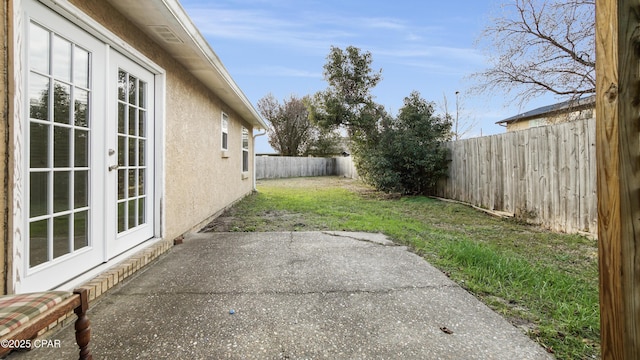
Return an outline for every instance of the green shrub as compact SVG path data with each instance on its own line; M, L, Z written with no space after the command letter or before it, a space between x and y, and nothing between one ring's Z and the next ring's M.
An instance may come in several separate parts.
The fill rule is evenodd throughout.
M444 142L450 139L451 122L434 115L434 106L420 97L419 93L414 91L406 98L397 118L387 118L382 120L378 135L374 141L363 141L356 145L356 162L359 173L365 181L380 190L388 192L398 192L406 194L429 194L433 192L438 180L446 176L447 166L447 149L443 146Z

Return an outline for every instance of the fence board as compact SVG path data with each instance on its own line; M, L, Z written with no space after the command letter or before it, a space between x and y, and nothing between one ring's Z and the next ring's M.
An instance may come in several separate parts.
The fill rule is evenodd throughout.
M350 157L330 158L297 157L259 156L255 158L256 168L256 179L262 179L285 178L297 177L318 176L330 176L335 175L352 178L358 178L357 172Z
M510 213L553 230L568 232L584 232L597 236L597 207L595 145L595 119L588 119L483 137L446 143L450 153L448 177L439 182L436 195L488 209ZM257 179L309 176L320 176L335 175L353 178L358 177L351 157L341 158L256 157L256 175Z
M495 135L451 142L446 145L451 152L448 178L440 183L436 195L489 209L507 212L557 231L597 234L597 220L595 150L595 119L589 119Z

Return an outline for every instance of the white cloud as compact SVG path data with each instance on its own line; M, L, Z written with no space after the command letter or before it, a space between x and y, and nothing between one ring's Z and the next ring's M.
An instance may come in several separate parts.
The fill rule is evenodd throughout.
M323 30L322 24L304 17L298 18L289 17L281 15L277 16L266 10L241 10L218 8L210 5L205 8L191 8L191 17L205 37L229 39L236 39L251 42L284 45L290 48L309 48L326 50L330 44L337 40L353 37L355 33L339 28L325 26Z
M191 17L205 37L227 39L234 39L263 44L272 44L302 51L311 49L326 52L330 45L342 46L346 44L364 47L359 42L371 37L378 41L396 45L406 42L413 43L423 42L427 35L440 31L440 28L418 26L408 23L404 20L388 17L353 17L327 12L295 11L285 11L279 12L270 8L235 9L208 4L189 8Z
M255 75L265 76L282 77L312 78L322 79L322 74L319 72L314 72L302 69L298 69L289 67L281 66L264 66L244 73L249 73Z

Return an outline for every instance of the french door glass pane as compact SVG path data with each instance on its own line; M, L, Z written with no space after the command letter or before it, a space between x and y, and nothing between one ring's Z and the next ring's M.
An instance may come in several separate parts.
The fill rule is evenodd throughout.
M128 155L128 164L126 164L130 167L135 167L136 165L136 139L132 137L129 138Z
M136 215L137 205L137 200L133 199L134 200L129 200L128 205L129 203L128 214L128 225L131 229L138 225L136 223L137 219Z
M122 103L118 103L118 133L123 134L125 133L125 125L126 121L125 110L126 105Z
M137 184L135 176L136 170L128 170L128 197L131 198L135 198L136 194L136 184Z
M49 190L48 182L49 172L31 172L30 177L30 217L39 217L48 213L48 188Z
M140 198L138 202L138 223L141 224L145 222L145 198L143 197L144 198Z
M145 158L147 142L147 100L148 84L134 75L119 69L118 76L118 162L120 168L118 175L117 198L118 203L117 212L118 232L126 231L147 223L145 208L145 183L147 167Z
M69 210L70 200L70 172L66 171L56 171L53 178L54 180L53 186L54 190L53 207L53 213L61 212Z
M125 154L127 153L126 144L126 137L124 136L118 136L118 166L122 167L126 166L125 161Z
M145 165L145 140L140 139L138 143L139 149L138 154L139 152L138 161L138 165L142 167Z
M29 81L29 115L31 119L48 120L49 114L49 103L50 81L49 77L39 75L39 74L32 72Z
M57 122L68 124L70 120L70 104L71 106L70 97L70 86L66 84L56 81L54 84L54 97L53 101L54 113L54 120Z
M138 123L138 136L143 137L145 136L145 132L146 116L146 110L141 109L139 112Z
M54 34L53 43L53 74L55 78L60 79L66 81L70 81L71 75L71 43L68 41Z
M50 62L49 60L50 50L50 32L35 24L31 24L30 30L29 51L29 60L31 69L38 72L48 74Z
M89 192L89 185L88 181L89 179L89 171L75 171L74 176L74 188L75 192L74 195L74 208L84 208L88 206Z
M127 230L126 225L126 202L119 202L117 208L118 206L118 232L122 232Z
M138 177L138 194L142 196L143 195L145 195L145 176L144 178L145 171L143 170L139 170Z
M89 133L90 132L78 129L75 129L74 134L75 139L74 150L74 156L75 154L74 162L76 167L88 167L88 152L89 154L88 143Z
M29 261L31 267L44 263L48 261L48 224L49 220L45 219L46 220L35 221L30 223L29 251Z
M116 199L121 200L125 199L125 190L124 190L126 185L125 180L125 172L128 170L119 170L118 173L118 195Z
M128 125L129 131L129 135L136 135L135 130L136 132L136 115L137 111L135 107L130 107L129 112L128 121L129 127Z
M46 124L32 122L30 125L30 137L31 141L29 146L30 152L30 168L44 168L49 167L48 161L49 145L49 130L50 126Z
M74 83L78 86L86 88L90 87L89 86L89 73L90 65L89 60L90 56L89 52L76 46L74 53Z
M129 75L129 85L128 90L129 100L129 104L135 105L136 103L136 97L137 83L137 79L133 76Z
M70 128L57 126L54 126L54 167L59 168L68 168L70 165Z
M78 250L84 247L88 246L88 211L83 211L81 212L75 213L74 226L74 250Z
M121 70L118 74L118 100L123 101L125 101L125 96L127 85L127 73Z
M74 88L74 94L75 98L74 107L74 122L75 126L82 127L88 127L88 119L87 115L88 107L88 96L89 92L85 90L77 88Z
M63 215L54 218L53 239L53 248L54 252L53 257L56 258L69 253L70 251L70 215Z
M30 122L28 135L29 163L29 229L28 246L30 267L47 263L62 256L89 246L89 190L90 178L89 149L91 145L89 110L91 99L90 79L91 53L40 25L29 23L29 70L28 89Z

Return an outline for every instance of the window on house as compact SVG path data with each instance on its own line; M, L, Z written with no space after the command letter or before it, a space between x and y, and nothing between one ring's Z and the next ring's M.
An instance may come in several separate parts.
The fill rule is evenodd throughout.
M228 123L229 119L227 114L226 113L222 113L221 126L222 131L221 129L222 136L221 140L222 146L222 150L226 151L227 149L228 151Z
M249 170L249 134L248 129L247 129L243 127L242 130L242 171L244 172L248 172Z

